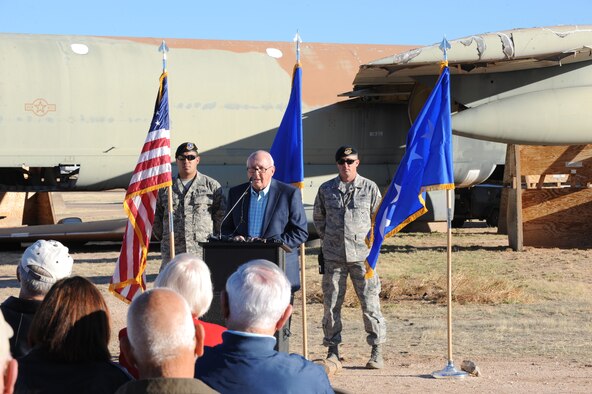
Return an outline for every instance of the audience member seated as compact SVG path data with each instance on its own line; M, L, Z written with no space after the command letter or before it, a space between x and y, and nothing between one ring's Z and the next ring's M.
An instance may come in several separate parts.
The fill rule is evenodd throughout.
M0 393L10 394L13 393L15 383L17 378L18 368L17 361L12 358L10 351L10 345L9 340L13 334L13 330L6 322L1 312L0 313L0 374L3 376L0 379Z
M55 393L112 393L132 378L123 368L112 362L108 347L110 336L110 316L106 303L98 289L89 281L83 277L75 276L60 280L54 284L42 302L32 322L29 334L29 341L32 347L31 351L19 360L19 373L16 385L16 392Z
M192 254L187 253L183 253L178 255L166 265L157 277L154 284L155 288L163 287L173 289L178 293L186 300L190 307L195 325L201 325L205 331L205 336L204 345L210 347L222 343L222 333L227 329L217 324L200 321L199 317L203 316L209 309L212 301L213 295L212 285L210 272L208 266L199 258ZM125 327L119 332L120 348L120 353L119 362L124 367L136 378L138 377L138 372L126 358L124 352L121 351L124 342L127 341L127 331Z
M185 299L172 289L156 288L137 296L133 301L128 311L127 320L129 340L124 346L127 359L137 367L140 379L129 382L118 389L117 394L150 393L212 393L216 392L201 381L193 378L193 374L196 357L203 355L203 343L204 331L202 327L193 323L190 309Z
M14 334L10 340L10 349L14 358L23 357L30 349L28 342L28 334L32 319L43 299L51 287L58 280L70 276L72 270L73 260L69 254L69 250L59 242L51 240L39 240L26 249L16 271L17 279L20 284L20 290L18 298L11 296L0 305L1 310L7 322L12 328Z
M334 393L327 376L323 368L298 355L279 352L274 350L276 340L273 334L281 328L291 315L292 309L290 302L290 284L284 273L273 263L263 260L255 260L243 265L227 279L226 291L222 293L222 306L228 329L223 335L223 344L204 350L204 356L196 361L195 376L211 387L223 393Z

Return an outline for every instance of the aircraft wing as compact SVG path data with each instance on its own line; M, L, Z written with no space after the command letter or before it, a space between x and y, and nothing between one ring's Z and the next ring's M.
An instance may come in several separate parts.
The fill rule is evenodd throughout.
M562 26L539 28L519 29L476 35L450 41L451 48L447 51L450 70L453 75L506 72L554 66L589 60L592 50L592 25L588 26ZM439 75L439 63L444 59L438 43L433 45L414 49L376 60L361 66L352 84L361 86L376 83L395 82L411 82L416 76Z
M451 48L447 52L451 78L451 92L453 100L453 132L457 135L505 143L544 144L582 144L592 142L588 126L592 120L585 103L592 101L592 25L572 26L518 29L475 35L450 41ZM416 115L436 80L443 56L438 44L414 49L376 60L361 66L354 80L354 90L342 95L370 100L386 100L408 103L411 119Z

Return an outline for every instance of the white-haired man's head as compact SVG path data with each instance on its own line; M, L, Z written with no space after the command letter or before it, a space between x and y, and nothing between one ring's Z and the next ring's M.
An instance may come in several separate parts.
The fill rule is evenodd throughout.
M224 306L228 308L225 312L228 328L240 331L267 333L272 334L284 325L292 310L290 304L291 290L290 283L285 275L278 266L266 260L253 260L241 266L227 280Z
M164 269L160 272L155 281L154 287L159 288L163 287L173 289L186 299L188 303L192 313L196 317L201 317L209 310L213 296L212 283L209 269L205 262L194 255L187 253L183 253L178 255L167 264Z
M164 288L157 288L145 292L134 299L128 311L127 319L129 342L131 349L131 357L138 368L141 378L168 376L169 377L192 377L195 355L201 355L203 351L203 328L194 325L189 307L184 298L172 289Z

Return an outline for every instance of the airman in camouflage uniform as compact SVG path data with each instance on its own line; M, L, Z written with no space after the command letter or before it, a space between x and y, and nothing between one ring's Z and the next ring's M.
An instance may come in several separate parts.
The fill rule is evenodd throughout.
M324 312L323 323L324 337L323 344L329 348L327 359L339 360L338 346L341 342L342 323L341 318L341 308L345 297L347 277L349 273L362 308L364 325L367 333L367 343L372 346L371 356L365 368L377 369L384 365L380 345L386 341L386 324L380 310L379 295L381 287L379 278L376 272L372 278L365 279L366 270L365 263L369 250L365 243L365 238L371 227L372 214L379 206L381 199L380 191L375 183L357 174L359 162L357 152L353 147L342 146L335 154L339 176L322 184L315 199L313 217L315 226L322 241L322 253L324 260L324 272L322 280L324 299Z
M184 143L177 148L176 155L177 164L179 169L179 175L174 178L172 187L175 254L190 253L202 258L202 249L197 242L207 241L208 236L218 232L226 207L226 201L220 183L212 178L198 172L197 167L200 159L195 143ZM170 259L170 244L168 218L168 193L167 189L161 189L158 194L153 229L153 233L157 239L161 239L162 270Z

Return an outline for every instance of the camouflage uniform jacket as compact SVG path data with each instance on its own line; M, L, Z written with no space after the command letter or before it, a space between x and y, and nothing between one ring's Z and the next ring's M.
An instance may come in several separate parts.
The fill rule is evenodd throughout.
M206 241L209 235L217 232L226 209L226 201L220 183L212 178L198 172L193 182L185 194L183 193L184 187L180 180L177 176L173 181L172 193L173 199L175 254L187 252L202 257L202 249L197 242ZM156 238L161 240L161 251L163 262L170 260L170 244L168 218L168 190L164 188L159 190L156 206L155 217L153 227L153 233Z
M372 213L379 207L381 196L378 186L372 181L358 174L352 183L346 184L337 177L322 184L315 199L313 218L316 229L322 241L322 249L325 261L350 262L364 261L370 251L365 243L365 238L371 227Z

